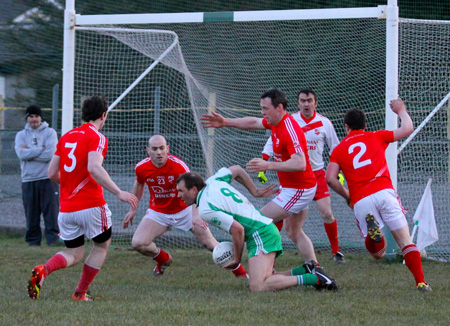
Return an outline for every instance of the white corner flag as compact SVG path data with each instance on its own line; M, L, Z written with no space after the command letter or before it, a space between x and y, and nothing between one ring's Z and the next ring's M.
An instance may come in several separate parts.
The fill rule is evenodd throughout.
M432 198L431 185L432 179L430 178L425 189L424 193L413 218L415 225L413 230L412 237L413 238L416 230L418 227L417 246L419 251L432 244L438 240L438 234L435 219Z

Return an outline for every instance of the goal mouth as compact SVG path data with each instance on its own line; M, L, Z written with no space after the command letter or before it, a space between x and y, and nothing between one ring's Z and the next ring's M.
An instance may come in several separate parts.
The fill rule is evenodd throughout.
M318 95L318 112L331 120L341 140L345 135L343 116L348 109L358 107L367 113L369 130L385 129L386 119L386 51L386 21L377 16L334 19L330 17L300 20L277 17L278 12L270 12L274 19L270 21L250 20L256 14L243 12L221 17L221 20L205 21L205 14L181 15L180 22L168 21L144 25L140 15L135 21L112 26L94 25L94 17L77 17L76 37L74 107L79 108L83 99L94 94L106 95L111 102L111 111L104 131L111 144L105 164L121 187L130 189L134 179L133 166L146 156L145 147L151 134L160 133L167 138L171 152L184 160L192 170L208 176L221 167L237 164L243 166L251 159L259 156L269 133L261 131L247 131L225 128L212 131L204 129L199 121L202 114L215 111L227 117L260 116L259 97L267 89L277 87L288 95L290 113L297 112L297 92L303 88L312 88ZM405 101L417 126L449 91L449 64L423 52L437 53L437 58L445 57L444 44L448 44L448 24L400 20L399 69L399 94ZM413 210L428 177L433 177L434 186L446 191L448 165L446 126L435 127L434 121L446 120L440 109L437 114L400 154L398 171L399 191L405 206ZM339 198L332 194L333 214L338 217L341 247L358 253L363 246L352 219L340 218L354 215ZM311 205L305 230L319 251L328 247L317 209ZM117 216L123 216L124 207L109 199ZM256 207L262 207L267 200L252 200ZM277 183L275 173L268 173L269 182ZM434 155L421 155L429 145ZM73 113L79 122L79 111ZM293 246L285 241L288 248Z

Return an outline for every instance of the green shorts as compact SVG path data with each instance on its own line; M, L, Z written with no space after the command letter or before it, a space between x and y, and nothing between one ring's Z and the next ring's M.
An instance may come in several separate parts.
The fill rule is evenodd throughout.
M259 229L246 239L246 243L248 252L248 258L258 255L260 251L266 254L272 252L276 252L276 257L283 254L282 242L280 233L274 223L272 223Z

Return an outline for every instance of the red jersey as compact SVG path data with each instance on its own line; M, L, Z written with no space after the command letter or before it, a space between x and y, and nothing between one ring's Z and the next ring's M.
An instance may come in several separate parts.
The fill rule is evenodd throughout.
M366 132L362 130L354 130L335 148L330 156L330 161L338 164L346 178L352 203L354 204L363 198L384 189L393 189L393 187L385 155L385 151L389 144L394 141L394 136L393 131L384 130L373 132Z
M94 151L101 153L105 158L108 145L107 138L99 132L95 126L89 123L83 125L68 132L60 138L55 154L60 157L60 212L72 212L94 207L102 206L106 203L103 196L103 188L93 179L88 170L88 153Z
M141 184L147 183L150 194L149 208L156 211L166 214L175 214L187 208L186 204L181 199L177 197L176 182L179 175L190 171L187 165L180 159L174 155L168 154L168 160L163 166L159 168L154 165L150 157L148 157L137 164L135 169L137 182Z
M264 117L263 124L266 129L272 129L271 137L273 145L273 150L274 160L277 162L283 162L288 160L296 153L304 152L306 161L306 171L288 172L277 171L278 178L281 186L287 188L304 189L313 188L316 184L316 180L311 167L307 147L307 143L303 132L299 125L291 115L286 114L276 126L269 125Z

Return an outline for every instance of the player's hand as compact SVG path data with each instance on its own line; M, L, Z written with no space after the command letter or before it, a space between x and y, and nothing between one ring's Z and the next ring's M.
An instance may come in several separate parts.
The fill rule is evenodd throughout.
M337 177L337 178L341 184L342 185L344 185L345 181L344 175L341 173L339 173Z
M271 196L275 194L279 191L279 187L280 186L271 184L263 188L257 188L256 192L252 195L255 197L263 197L263 198Z
M193 217L193 226L195 227L197 226L205 230L208 229L208 223L203 220L199 217Z
M247 168L249 172L255 172L266 171L268 170L269 162L268 162L261 158L253 158L253 159L249 161L246 165L246 169Z
M219 128L224 127L225 123L225 118L221 115L213 111L211 114L203 114L201 118L201 121L202 125L206 128Z
M406 111L406 107L402 99L400 98L396 99L394 99L390 101L390 106L393 112L397 114L397 115L402 111Z
M129 212L126 215L124 219L123 226L124 229L128 228L129 225L133 225L133 220L136 214L137 210L133 208L131 208Z
M259 181L261 184L265 184L268 180L264 173L264 171L262 171L258 173L258 177Z
M346 201L348 206L352 209L354 209L354 205L352 203L350 198L347 198Z
M125 202L129 203L131 207L136 209L138 205L139 202L137 198L134 194L128 192L122 191L121 190L117 197L122 201Z

